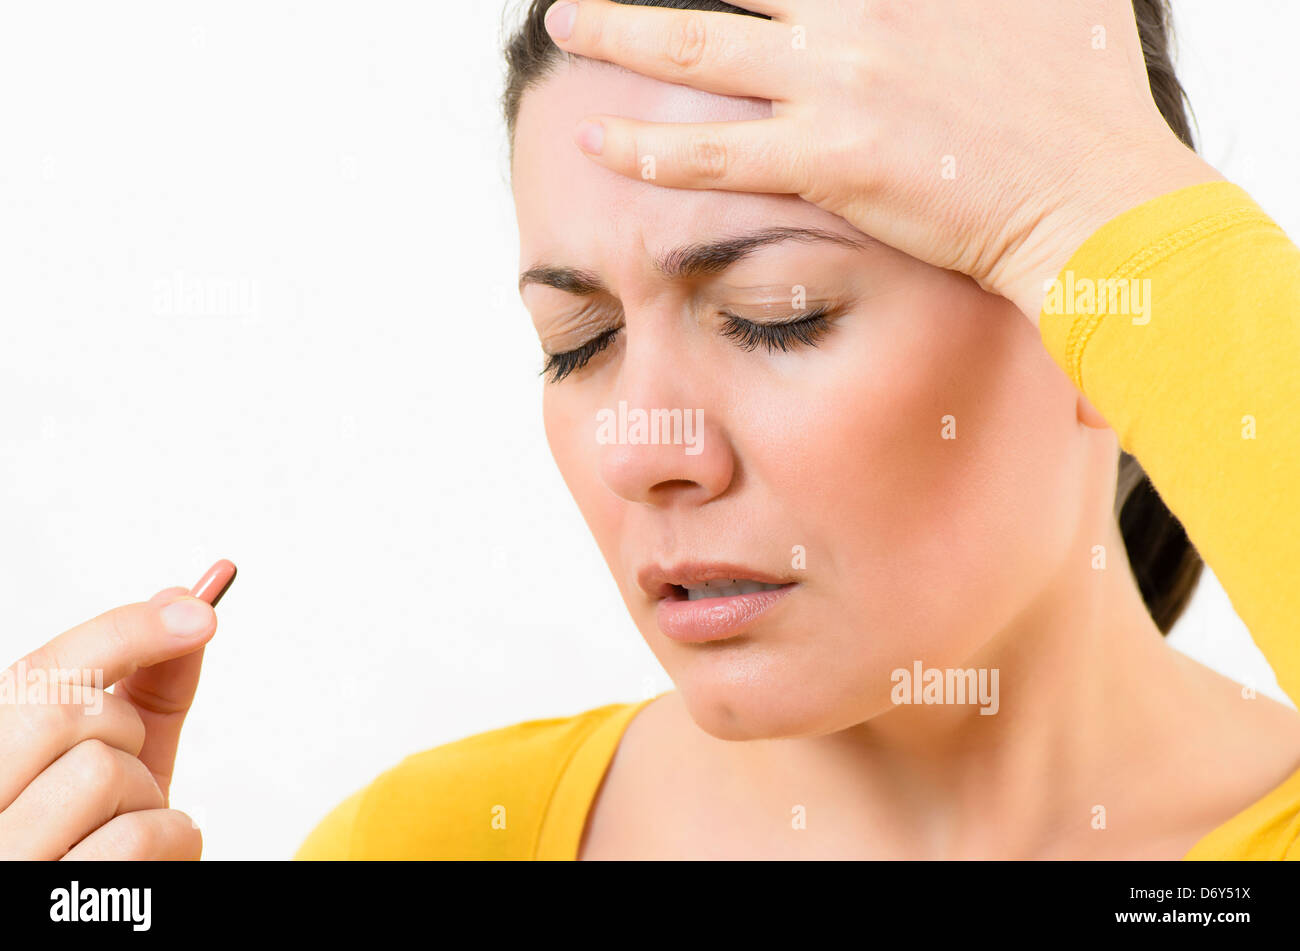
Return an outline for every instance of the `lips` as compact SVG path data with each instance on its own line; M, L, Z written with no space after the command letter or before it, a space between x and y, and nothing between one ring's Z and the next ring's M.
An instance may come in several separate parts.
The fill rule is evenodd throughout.
M778 589L782 585L765 583L747 579L720 579L715 581L683 586L690 601L719 598L758 593L762 591Z
M672 566L650 565L638 572L638 583L646 593L657 601L656 612L658 625L666 637L683 642L703 642L733 637L745 632L751 624L787 597L799 584L754 568L732 563L697 563Z
M714 589L744 582L771 585L783 585L791 583L791 579L779 577L750 566L726 562L685 562L668 566L656 564L647 565L638 572L637 578L639 586L651 598L659 600L680 594L684 599L686 590L690 588L702 588L707 585Z

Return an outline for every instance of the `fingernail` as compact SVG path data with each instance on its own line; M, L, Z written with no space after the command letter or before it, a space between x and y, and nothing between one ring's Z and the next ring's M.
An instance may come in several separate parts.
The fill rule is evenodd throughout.
M544 20L546 28L553 39L560 40L568 39L572 33L577 11L576 3L564 0L556 3L548 10Z
M575 133L577 144L586 152L593 155L600 155L603 149L604 133L603 125L598 122L584 119L579 124Z
M182 598L169 604L162 609L161 615L164 626L170 634L180 637L193 637L205 632L212 624L214 613L209 605L194 598Z

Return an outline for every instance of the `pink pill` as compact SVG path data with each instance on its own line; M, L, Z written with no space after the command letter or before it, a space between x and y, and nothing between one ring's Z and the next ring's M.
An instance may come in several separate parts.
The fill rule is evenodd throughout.
M235 578L237 571L236 566L228 560L222 558L212 565L190 592L191 596L205 601L215 607Z

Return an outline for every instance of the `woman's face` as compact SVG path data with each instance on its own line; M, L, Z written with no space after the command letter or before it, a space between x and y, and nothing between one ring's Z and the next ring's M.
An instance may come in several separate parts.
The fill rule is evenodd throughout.
M723 739L810 735L842 729L890 709L891 673L900 667L962 667L998 634L1013 630L1061 577L1066 560L1095 526L1083 525L1104 459L1078 422L1076 393L1045 352L1032 325L1007 301L985 293L966 277L929 266L863 236L847 222L794 196L669 189L612 173L583 156L571 140L573 127L584 114L609 113L660 121L743 119L770 115L768 103L716 96L650 79L606 64L577 60L526 93L518 116L512 177L521 241L521 272L534 271L521 290L546 353L570 352L618 327L607 347L545 389L544 416L550 448L644 638L674 682L698 726ZM701 630L659 622L682 606L660 610L663 582L711 565L733 576L793 584L771 600L765 611L707 641L680 640ZM681 429L679 444L618 436L620 403L626 411L679 410L701 430ZM742 331L726 315L767 324L828 307L824 328L769 352L764 331ZM805 229L814 235L694 254L711 244L780 229ZM705 610L732 617L720 601Z

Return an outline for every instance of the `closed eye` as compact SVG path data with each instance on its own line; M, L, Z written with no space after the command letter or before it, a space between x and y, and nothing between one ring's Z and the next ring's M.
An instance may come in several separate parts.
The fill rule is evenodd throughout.
M805 314L793 315L783 321L756 323L729 312L723 312L723 335L732 339L742 350L751 351L761 346L771 353L778 351L787 352L803 346L815 348L831 326L829 315L832 307L823 306ZM541 371L551 383L557 383L569 375L582 369L594 358L611 345L622 328L614 327L571 351L548 355Z
M571 351L548 355L541 372L547 375L548 382L555 383L563 379L571 373L581 369L592 359L610 345L621 328L616 326Z
M736 341L742 350L751 351L760 346L765 347L769 353L779 350L785 352L801 346L816 347L819 341L830 328L829 306L822 306L806 314L798 315L773 323L755 323L731 313L723 313L725 323L722 333Z

